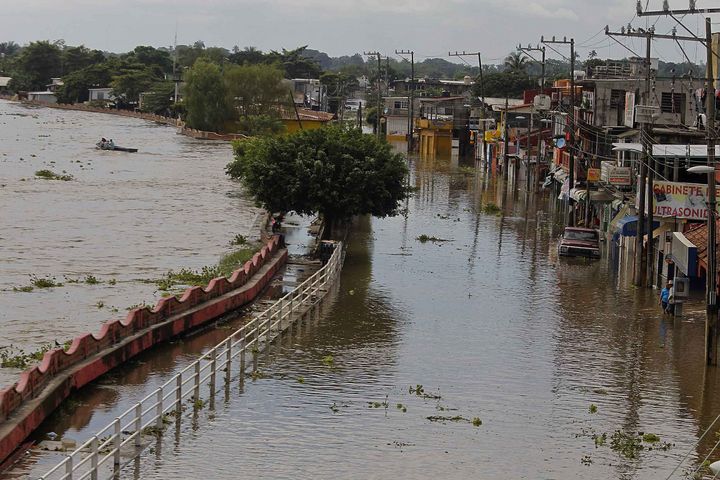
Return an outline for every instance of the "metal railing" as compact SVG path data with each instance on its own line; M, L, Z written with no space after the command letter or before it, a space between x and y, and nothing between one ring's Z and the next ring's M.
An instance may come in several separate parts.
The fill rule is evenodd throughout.
M239 376L244 377L246 370L246 352L252 355L252 371L257 372L259 352L268 351L274 340L287 330L291 333L294 326L313 307L320 302L341 271L344 258L343 245L338 242L331 256L325 265L297 287L233 333L115 419L68 455L39 479L46 480L58 478L63 480L86 479L97 480L99 473L103 468L114 474L120 470L122 448L134 448L133 456L137 456L143 449L143 435L159 435L164 429L169 417L179 418L184 408L183 402L187 399L193 400L193 408L202 408L201 387L208 385L211 398L216 394L218 375L222 375L226 386L231 383L233 361L239 357Z

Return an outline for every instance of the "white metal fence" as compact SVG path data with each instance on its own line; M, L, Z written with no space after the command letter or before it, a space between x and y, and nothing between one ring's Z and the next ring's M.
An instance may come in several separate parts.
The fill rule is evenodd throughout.
M310 309L320 302L341 271L344 256L342 243L338 243L332 255L326 264L291 292L287 294L214 347L99 431L41 477L42 480L57 479L67 480L98 479L101 472L116 475L121 465L121 452L129 450L132 457L142 452L143 435L160 435L170 417L175 416L179 418L183 410L183 402L187 399L193 400L193 408L202 408L201 387L207 385L211 396L215 395L219 375L226 386L231 383L233 361L239 357L239 373L242 378L246 371L246 353L251 353L252 371L257 371L258 353L268 350L275 338L292 329Z

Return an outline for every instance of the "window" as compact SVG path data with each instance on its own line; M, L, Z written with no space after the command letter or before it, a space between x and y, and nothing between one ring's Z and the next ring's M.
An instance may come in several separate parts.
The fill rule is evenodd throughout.
M406 101L394 101L394 108L397 109L407 109L408 107L408 102Z
M681 113L683 110L683 106L685 102L685 95L676 93L667 92L663 92L661 100L661 112L666 113Z
M610 108L614 108L625 109L625 90L611 90L610 103Z

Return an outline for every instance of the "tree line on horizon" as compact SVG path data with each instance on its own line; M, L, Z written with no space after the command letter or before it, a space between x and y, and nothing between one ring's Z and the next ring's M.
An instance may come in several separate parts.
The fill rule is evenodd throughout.
M246 133L259 129L273 131L277 128L276 111L290 106L288 93L278 85L283 78L319 78L328 90L331 109L337 112L344 96L356 89L358 77L366 76L373 90L379 77L385 82L410 78L411 64L405 59L382 59L379 70L374 57L365 58L359 54L336 57L303 46L290 50L264 52L254 47L226 49L221 47L208 47L201 41L175 48L138 46L128 53L111 53L81 46L68 46L61 40L52 42L44 40L21 46L14 42L0 42L0 74L12 77L9 88L12 92L45 90L51 78L61 77L64 83L56 95L60 103L80 103L88 100L88 88L111 87L118 108L136 108L141 93L145 93L143 111L184 116L191 127L219 131L234 127ZM491 97L519 97L524 90L537 88L541 70L540 65L523 54L512 51L501 65L483 65L483 92L477 81L473 94ZM415 64L415 77L461 79L468 75L475 79L479 77L478 66L454 63L442 58L428 58ZM660 62L659 76L681 75L689 72L697 76L702 75L702 65ZM569 63L564 60L547 59L545 72L547 81L568 77ZM184 80L183 105L173 105L174 71ZM604 63L592 50L585 61L576 57L577 69L588 69ZM366 113L374 116L372 104ZM377 97L371 92L370 99Z

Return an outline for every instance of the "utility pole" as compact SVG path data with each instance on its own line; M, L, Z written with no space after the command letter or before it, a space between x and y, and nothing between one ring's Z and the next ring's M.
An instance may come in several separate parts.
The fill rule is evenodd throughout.
M538 62L531 52L537 51L541 52L541 61L539 62L541 66L541 70L540 89L542 95L545 91L546 54L546 46L540 47L539 44L533 47L529 44L526 48L519 44L518 46L518 50L524 53L536 62ZM536 192L539 184L540 166L540 145L542 137L543 128L542 121L542 114L540 114L540 128L538 134L535 173L535 186L534 190ZM533 117L531 112L531 122Z
M645 281L650 289L653 282L653 268L654 258L652 248L653 241L652 237L654 217L653 194L653 170L650 165L652 144L651 136L652 130L648 125L653 119L643 119L640 123L641 133L641 140L643 149L639 175L639 184L637 190L638 200L638 222L635 249L634 275L633 284L641 287ZM629 27L626 32L624 27L620 32L611 32L606 25L605 34L612 37L618 36L623 37L638 37L646 39L645 76L645 89L643 101L641 106L649 107L651 100L650 96L651 82L651 43L654 38L667 37L663 35L656 35L652 27L646 31L632 31ZM645 263L643 263L643 240L646 234L648 238L645 256Z
M508 153L509 144L508 133L508 105L509 103L507 93L505 99L504 122L504 127L503 140L504 145L503 162L502 173L503 177L507 178L507 172L509 160Z
M556 40L554 35L551 40L546 40L541 36L541 43L546 44L570 44L570 90L571 106L569 114L569 126L570 140L568 145L569 161L568 176L569 186L568 195L574 187L575 163L574 147L576 122L575 119L575 110L576 98L574 73L575 67L575 60L574 37L569 40L565 37L561 40ZM569 208L567 226L574 226L575 222L574 203L570 197L568 202Z
M382 137L381 132L381 121L380 123L382 106L381 73L381 54L376 51L372 52L364 52L364 55L369 56L376 56L377 60L378 73L377 76L377 100L376 123L376 135L379 141Z
M180 78L176 71L178 55L177 50L177 24L175 34L173 52L173 71L174 93L174 103L177 104L178 100Z
M399 55L410 55L411 71L411 81L409 94L408 117L408 131L407 144L408 154L414 150L413 142L414 144L414 95L415 87L414 64L414 51L408 50L395 50L395 53Z
M526 48L519 44L517 50L525 54L541 65L541 76L540 85L541 91L544 91L545 85L545 78L546 56L546 47L540 47L538 44L535 48L530 45L529 44ZM542 55L540 62L536 61L538 60L529 53L534 51L539 51Z
M486 154L485 131L486 133L485 118L486 114L485 107L484 85L483 78L482 58L480 52L464 52L466 51L458 52L457 51L453 53L448 52L448 56L453 57L476 56L478 60L480 93L482 105L481 106L481 114L482 118L479 119L480 129L482 136L482 161L485 162L486 158ZM507 104L506 106L506 112L507 110Z
M714 125L715 121L715 82L713 76L713 66L714 61L712 46L712 26L710 18L706 18L707 70L706 75L707 79L706 108L707 165L713 169L708 174L708 190L707 249L707 267L706 281L707 305L706 338L706 363L710 365L718 365L718 323L716 290L717 286L716 217L716 178Z

